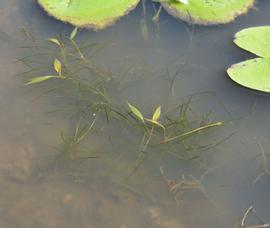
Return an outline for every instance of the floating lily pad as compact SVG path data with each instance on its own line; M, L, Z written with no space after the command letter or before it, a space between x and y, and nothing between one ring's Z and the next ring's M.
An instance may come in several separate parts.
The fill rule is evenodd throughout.
M228 74L232 80L241 85L249 88L265 92L270 92L270 58L256 58L254 59L248 60L231 66L227 71Z
M140 0L38 0L38 2L47 13L52 16L64 22L67 22L75 26L80 27L84 27L97 29L101 29L106 27L112 24L119 18L129 13L129 11L136 7L139 1Z
M208 25L213 24L223 24L228 23L232 21L239 15L246 13L254 4L254 0L188 0L188 4L184 4L175 0L163 2L161 3L167 12L177 18L196 24Z
M236 33L234 42L240 47L261 57L265 57L266 58L270 57L270 26L258 26L260 27L255 27L244 29L237 33Z
M255 27L242 30L235 35L235 44L242 48L259 56L263 58L257 58L245 61L231 66L227 71L228 74L232 80L243 86L253 89L265 92L270 92L270 26L261 26L259 27Z

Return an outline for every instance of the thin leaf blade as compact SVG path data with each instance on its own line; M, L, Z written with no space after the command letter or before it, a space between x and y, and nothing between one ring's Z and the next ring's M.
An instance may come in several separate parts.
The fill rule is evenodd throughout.
M144 118L142 114L138 109L139 108L137 108L129 103L128 101L127 103L129 107L129 108L133 114L143 122L144 122Z
M156 125L164 129L165 131L165 126L160 123L159 122L152 119L144 119L146 120L152 124Z
M55 57L54 64L54 68L56 72L60 75L61 75L62 69L62 65L60 61L56 58Z
M70 35L70 39L73 40L76 36L78 31L78 27L75 27L72 31Z
M47 39L48 41L55 44L60 47L62 46L59 40L55 38L51 38Z
M160 118L161 112L161 106L160 106L158 107L157 107L152 117L153 122L154 121L156 121Z
M29 85L41 83L50 79L55 78L62 78L54 75L47 75L45 76L40 76L34 77L28 80L29 81L25 83L25 85Z

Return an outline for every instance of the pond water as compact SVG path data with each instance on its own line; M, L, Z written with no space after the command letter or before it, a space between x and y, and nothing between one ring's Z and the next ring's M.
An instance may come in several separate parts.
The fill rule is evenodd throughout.
M225 73L229 65L253 57L232 44L233 35L242 28L270 24L270 2L266 0L258 1L255 9L228 25L206 27L192 26L176 20L162 11L158 25L150 21L154 14L153 4L147 2L145 16L141 4L134 11L111 27L101 31L80 30L76 38L80 50L65 38L72 31L72 27L56 21L45 14L34 0L0 0L0 73L1 77L0 90L0 129L0 227L35 227L70 227L135 228L142 227L183 228L216 228L241 227L241 220L250 206L254 208L245 221L245 226L270 223L270 164L269 139L270 103L268 95L243 88L233 83ZM70 53L70 68L82 76L80 84L86 85L82 91L66 82L52 81L25 87L24 82L32 76L53 74L52 62L58 54L56 45L46 39L60 36ZM210 127L167 144L159 142L163 130L156 126L152 138L148 140L149 133L133 114L127 114L127 101L140 109L144 116L151 117L153 110L161 104L162 120L173 127L168 134L172 137L214 123L223 122L222 126ZM101 103L105 102L117 110L111 118ZM87 87L90 83L100 84L94 94ZM86 105L100 104L97 109L85 109ZM89 129L88 134L81 138L81 143L73 143L85 133ZM80 53L92 58L84 62L84 58L80 58ZM77 128L81 135L73 138ZM173 120L181 116L179 125ZM75 67L87 65L83 69ZM145 131L146 139L142 137Z

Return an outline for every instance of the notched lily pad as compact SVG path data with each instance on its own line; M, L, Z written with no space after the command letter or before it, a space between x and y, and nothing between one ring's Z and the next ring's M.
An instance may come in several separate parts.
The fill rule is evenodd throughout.
M118 19L123 16L129 13L132 9L136 7L139 1L140 0L38 0L38 2L47 13L52 16L64 22L66 22L78 27L94 28L95 30L102 29L114 23Z
M163 6L167 12L175 17L189 22L195 24L207 25L216 24L223 24L228 23L234 20L238 16L247 12L254 4L255 0L189 0L188 4L184 4L178 1L174 0L164 1L164 2L161 1Z
M265 92L270 92L270 58L257 58L249 60L232 65L227 71L228 74L232 80L241 85L245 87Z
M228 74L232 80L241 85L249 88L265 92L270 92L270 26L260 26L256 27L244 29L237 33L236 32L234 43L243 49L253 53L261 57L245 61L231 66L227 71Z

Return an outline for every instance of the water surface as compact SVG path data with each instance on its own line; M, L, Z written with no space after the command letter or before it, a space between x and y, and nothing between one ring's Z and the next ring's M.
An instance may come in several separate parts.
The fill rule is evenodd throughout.
M128 101L140 108L146 116L150 116L154 108L161 104L163 110L189 101L191 96L189 119L198 121L207 116L210 122L221 121L225 123L223 127L207 131L184 144L166 148L165 152L160 147L150 148L152 154L151 159L145 161L128 181L123 182L123 178L127 175L129 162L136 157L141 137L140 132L117 121L113 121L108 127L90 134L84 142L90 153L99 157L79 162L58 156L60 151L65 151L60 135L61 130L68 135L72 135L77 118L69 112L47 112L64 108L70 98L54 94L38 97L47 86L27 87L23 84L29 75L18 75L26 70L25 66L17 60L30 54L31 50L22 47L30 44L32 39L54 49L45 39L63 34L68 35L72 30L71 26L62 24L47 16L33 0L2 0L0 4L0 61L1 67L0 102L1 106L0 119L1 130L0 145L0 227L117 227L121 228L156 227L180 228L185 227L219 228L231 227L242 219L244 213L250 205L254 205L256 215L250 216L246 222L250 225L270 222L270 201L268 195L270 186L268 173L269 165L269 96L243 88L235 84L227 77L225 70L232 64L253 57L232 44L233 34L246 27L270 24L270 1L259 0L255 8L229 25L205 27L191 26L173 19L164 12L161 14L159 28L150 21L153 14L152 4L147 4L147 14L145 20L148 26L148 37L141 33L141 22L143 15L141 6L110 28L97 32L84 30L79 32L78 42L86 40L103 46L92 59L96 64L117 77L123 77L110 87L110 97L118 106L125 106ZM199 188L179 195L169 191L167 184L160 172L161 165L167 177L173 180L183 180L183 175L189 180L199 180L203 174L207 172ZM38 56L35 61L50 65L52 56ZM197 146L219 144L210 149L201 151ZM169 154L169 149L186 159L179 159ZM186 148L191 145L196 148L192 150ZM36 54L41 49L32 49Z

